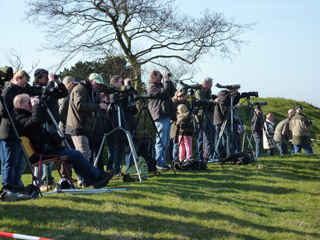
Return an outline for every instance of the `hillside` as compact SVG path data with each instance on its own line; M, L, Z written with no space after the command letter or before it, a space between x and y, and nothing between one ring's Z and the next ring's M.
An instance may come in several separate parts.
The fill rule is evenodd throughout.
M287 117L287 113L290 108L295 109L299 105L301 105L303 109L303 113L307 118L313 122L313 128L311 134L311 138L319 139L320 129L320 109L310 104L305 102L301 102L282 98L251 98L250 101L253 102L263 102L265 101L269 104L265 105L261 105L261 109L264 115L270 112L274 114L275 120L275 126L281 121ZM246 118L246 109L247 103L244 103L244 107L238 109L239 116L244 122ZM247 122L247 128L249 132L251 128L250 126L250 122L253 116L253 112L251 110ZM245 98L240 100L240 102L244 102Z

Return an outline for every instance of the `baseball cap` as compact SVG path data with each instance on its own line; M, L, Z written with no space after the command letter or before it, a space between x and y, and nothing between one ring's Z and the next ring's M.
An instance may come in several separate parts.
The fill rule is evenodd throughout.
M89 80L92 80L99 84L104 84L103 79L101 75L96 73L91 73L89 77Z

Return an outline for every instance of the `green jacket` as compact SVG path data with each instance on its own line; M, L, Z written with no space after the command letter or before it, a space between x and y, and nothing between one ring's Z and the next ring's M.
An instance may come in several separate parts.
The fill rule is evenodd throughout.
M84 84L82 83L74 87L70 95L69 105L67 117L66 128L66 133L72 135L83 135L90 136L94 129L96 121L94 114L94 112L98 112L100 109L99 103L95 103L92 98L92 91L91 87L90 82L86 81Z
M207 92L205 92L203 88L201 88L195 92L195 97L196 101L206 101L210 99L214 99L211 94L211 90L210 90ZM200 107L198 107L198 115L201 120L203 120L204 112L207 113L212 113L214 110L214 105L203 105ZM198 124L199 120L196 116L196 120ZM210 117L212 117L211 115Z
M289 128L293 135L292 142L295 145L306 145L310 143L310 135L309 131L311 131L312 127L312 123L309 121L307 119L302 113L296 113L296 115L290 119Z
M286 144L290 138L289 121L290 121L289 118L284 119L286 120L282 120L281 123L280 121L276 127L274 136L274 140L279 143L283 143Z

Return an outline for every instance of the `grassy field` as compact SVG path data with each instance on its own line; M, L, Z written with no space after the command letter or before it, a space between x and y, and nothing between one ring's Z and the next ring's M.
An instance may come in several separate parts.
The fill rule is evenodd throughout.
M261 158L259 162L245 166L226 164L223 170L219 164L210 164L208 169L203 171L191 171L179 172L175 175L171 172L151 177L145 182L123 183L121 179L113 178L107 187L111 188L131 187L131 191L87 195L89 194L73 195L61 194L49 195L38 199L21 202L9 203L5 202L0 204L0 231L12 232L61 240L130 239L320 239L320 188L319 183L320 155L300 155L276 157L272 158ZM24 175L25 182L30 181L30 175Z
M209 164L207 170L201 171L186 171L175 174L171 171L158 176L151 176L148 180L143 182L123 183L121 179L112 178L107 188L128 188L132 190L119 192L115 191L103 194L84 194L78 195L56 194L28 201L11 203L5 202L0 204L0 231L11 232L62 240L146 239L320 239L320 154L315 154L310 155L300 154L277 157L259 158L259 162L244 166L236 166L229 163L224 165L224 169L217 163ZM251 101L268 101L268 106L262 106L263 113L274 112L276 124L286 117L288 109L303 105L304 113L313 122L314 127L310 137L319 139L320 119L320 110L307 103L281 99L269 99L256 98ZM31 174L24 174L23 179L26 184L31 183ZM239 110L240 119L245 119L245 112L243 108ZM253 113L249 116L247 132L250 136L250 121ZM55 178L58 182L58 174L54 171ZM319 145L315 144L318 153L320 152Z

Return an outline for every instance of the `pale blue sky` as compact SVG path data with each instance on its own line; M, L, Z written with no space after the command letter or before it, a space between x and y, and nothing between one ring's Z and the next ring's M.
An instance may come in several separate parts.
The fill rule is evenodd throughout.
M319 89L320 91L320 0L236 0L178 0L181 11L197 16L206 8L221 12L228 18L234 17L239 24L256 23L252 31L248 31L242 35L242 39L252 42L247 46L243 46L240 53L236 51L233 60L207 57L197 64L198 70L193 81L200 82L202 78L208 76L213 78L215 83L226 84L241 84L241 91L258 91L261 97L280 97L308 102L320 108ZM23 20L25 8L23 0L0 0L1 11L0 52L0 67L9 64L3 57L3 51L14 47L21 55L25 70L30 71L31 65L40 60L40 67L55 71L52 66L60 60L59 56L50 52L42 52L38 51L40 44L44 42L44 33L32 25L26 24ZM218 93L219 89L213 87L213 93ZM66 67L75 64L77 58Z

